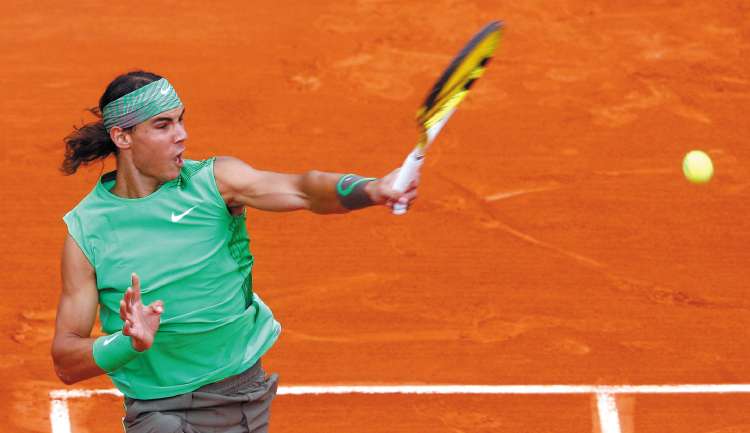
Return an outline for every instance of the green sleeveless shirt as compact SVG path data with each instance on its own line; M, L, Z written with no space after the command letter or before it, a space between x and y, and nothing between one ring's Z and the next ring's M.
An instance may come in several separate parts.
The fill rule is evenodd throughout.
M121 330L123 325L119 315L119 303L131 282L130 276L133 271L140 276L144 305L160 299L164 301L164 312L152 347L124 366L108 374L121 392L130 398L153 399L178 395L241 372L252 366L276 341L281 330L271 311L252 290L252 258L244 215L234 216L230 214L215 182L212 158L204 161L186 160L179 176L144 198L128 199L110 193L115 181L114 172L105 174L90 193L63 218L71 235L95 269L100 308L100 319L103 331L109 334Z

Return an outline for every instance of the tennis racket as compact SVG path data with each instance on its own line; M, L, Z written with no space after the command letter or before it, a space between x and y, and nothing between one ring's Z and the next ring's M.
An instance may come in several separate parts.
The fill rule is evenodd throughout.
M417 121L420 135L416 146L406 158L402 165L393 187L396 191L403 192L416 179L428 148L462 101L474 83L483 73L501 37L503 26L503 22L495 21L488 24L472 38L453 60L434 85L424 102L417 112ZM393 214L398 215L406 214L407 204L398 202L393 205Z

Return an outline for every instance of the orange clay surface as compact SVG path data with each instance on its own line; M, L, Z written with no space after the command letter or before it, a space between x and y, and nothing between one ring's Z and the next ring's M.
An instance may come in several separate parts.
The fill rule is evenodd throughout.
M268 370L279 372L284 384L639 384L750 383L750 302L748 295L750 228L750 5L746 0L642 1L391 1L163 2L123 5L118 2L30 2L9 0L1 13L0 186L2 190L0 284L0 429L4 432L50 432L48 391L66 387L55 377L49 353L60 286L59 255L66 230L60 217L89 191L103 168L99 163L68 178L58 173L64 135L91 117L82 110L96 104L107 83L118 74L139 67L169 77L187 106L188 158L233 154L262 169L293 172L315 169L380 176L398 166L416 139L414 112L435 78L465 41L487 21L503 18L508 30L494 62L438 139L424 167L419 201L406 217L393 217L383 208L341 216L248 212L257 289L285 326L282 338L264 360ZM272 432L589 432L595 427L590 396L279 396L273 409ZM647 396L622 397L631 417L622 427L639 432L750 432L750 395ZM121 403L114 396L70 401L71 428L74 433L120 432ZM681 176L681 157L694 147L707 151L715 161L716 177L706 186L691 185ZM110 388L108 379L101 377L68 388Z

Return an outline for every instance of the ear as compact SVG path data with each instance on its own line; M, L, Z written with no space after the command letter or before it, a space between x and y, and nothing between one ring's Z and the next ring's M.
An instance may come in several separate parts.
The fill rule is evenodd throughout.
M132 138L130 133L119 126L115 126L110 129L109 133L111 139L114 143L119 149L127 149L131 147Z

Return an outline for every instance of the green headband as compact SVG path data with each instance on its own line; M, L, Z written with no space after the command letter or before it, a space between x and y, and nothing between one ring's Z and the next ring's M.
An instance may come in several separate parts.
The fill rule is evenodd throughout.
M112 127L117 126L123 128L131 127L163 112L182 106L182 103L173 87L166 79L162 78L137 89L111 102L105 106L102 113L105 129L109 132Z

